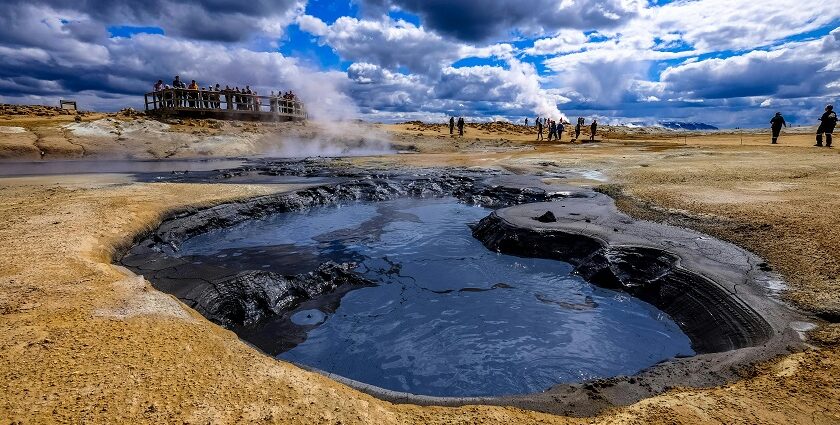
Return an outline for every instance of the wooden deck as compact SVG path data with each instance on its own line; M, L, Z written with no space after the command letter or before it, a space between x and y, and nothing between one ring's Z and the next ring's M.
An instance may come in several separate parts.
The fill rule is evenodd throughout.
M280 97L249 95L224 91L219 92L213 91L178 89L167 89L144 94L145 111L149 114L172 117L209 118L228 120L267 121L291 121L306 120L308 116L302 102L295 100L287 100Z

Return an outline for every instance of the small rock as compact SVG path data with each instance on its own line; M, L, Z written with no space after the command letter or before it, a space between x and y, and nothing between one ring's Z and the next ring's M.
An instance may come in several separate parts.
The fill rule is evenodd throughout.
M557 222L557 218L555 216L551 211L547 211L547 212L540 216L541 217L537 217L534 219L540 222L545 223Z

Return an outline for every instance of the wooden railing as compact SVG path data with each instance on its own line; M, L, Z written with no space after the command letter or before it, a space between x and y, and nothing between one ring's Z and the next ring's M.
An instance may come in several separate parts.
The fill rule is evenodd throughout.
M227 91L215 91L180 89L166 89L144 94L145 110L164 113L191 112L231 113L231 116L254 114L283 117L295 119L307 119L307 114L303 103L297 100L282 99L282 97L253 95Z

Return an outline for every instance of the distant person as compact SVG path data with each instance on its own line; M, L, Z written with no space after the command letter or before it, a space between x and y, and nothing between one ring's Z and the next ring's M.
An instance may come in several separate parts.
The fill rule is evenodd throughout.
M777 140L780 134L782 127L787 127L785 120L780 112L776 112L775 116L770 120L771 127L772 133L772 144L777 144Z
M539 141L543 140L543 125L540 119L538 117L536 122L537 130L537 141Z
M175 98L175 103L177 107L181 107L185 106L185 93L180 89L185 89L186 85L180 78L180 76L176 75L173 81L172 88L176 89Z
M196 105L196 101L195 103L197 93L196 93L199 89L197 82L195 80L191 80L191 84L186 88L191 91L188 95L189 103L189 107L194 108Z
M556 125L555 121L551 120L549 120L548 130L548 140L550 143L556 134Z
M578 117L577 122L577 123L575 127L575 141L578 141L581 132L581 128L583 124L583 119Z
M153 109L157 109L159 106L163 107L162 95L161 91L163 90L164 84L162 80L158 80L153 87Z
M528 119L526 116L525 121L525 125L527 128L528 124Z
M535 122L535 127L539 127L538 126L540 123L540 118L538 115L535 119L534 124Z
M232 95L233 91L229 85L226 85L226 86L223 92L225 97L226 109L229 110L233 109L233 102Z
M449 123L449 127L450 135L454 135L455 121L454 115L453 117L450 117Z
M459 117L457 124L459 132L459 136L464 136L464 130L465 122L463 118L464 117Z
M595 141L595 139L598 123L597 125L597 120L593 120L593 121L590 127L590 133L591 131L590 137L590 141Z
M214 93L215 93L213 97L214 101L214 108L217 109L221 109L221 88L219 83L217 83L214 88Z
M562 135L565 129L562 119L561 120L557 122L557 126L556 130L557 140L558 142L562 140Z
M823 134L825 134L826 147L832 147L832 137L833 131L837 123L837 116L833 109L833 105L826 105L824 114L819 119L821 122L817 131L816 139L817 143L814 145L817 146L822 147L823 138Z

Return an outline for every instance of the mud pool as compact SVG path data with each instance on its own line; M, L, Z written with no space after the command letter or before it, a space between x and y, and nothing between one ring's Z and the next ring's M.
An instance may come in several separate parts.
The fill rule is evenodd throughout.
M376 284L340 294L332 305L305 302L284 318L233 329L243 337L276 357L390 390L436 396L490 396L539 392L559 383L630 374L670 358L694 354L689 339L671 319L653 306L626 294L593 286L572 272L573 266L560 261L516 257L492 252L472 236L470 226L489 214L489 209L462 204L453 198L419 199L407 198L374 203L356 203L278 214L205 233L184 241L176 255L197 265L208 263L238 270L262 270L287 275L311 272L327 261L356 264L355 271ZM306 338L291 346L271 343L288 326L303 328Z

